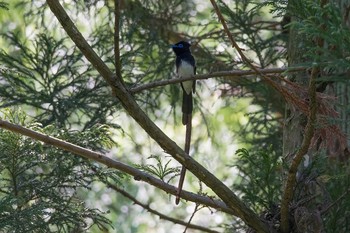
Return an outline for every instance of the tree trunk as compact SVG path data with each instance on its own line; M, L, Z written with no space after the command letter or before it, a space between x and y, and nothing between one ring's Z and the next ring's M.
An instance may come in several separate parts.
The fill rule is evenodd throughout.
M289 205L289 225L288 232L328 232L323 223L324 214L326 213L325 209L333 203L322 179L324 174L320 170L314 169L322 158L324 158L326 169L340 165L333 160L340 161L344 161L348 159L349 155L348 145L350 144L345 135L350 135L350 118L349 106L350 92L349 71L338 67L334 64L331 69L324 63L328 60L323 59L324 51L330 53L334 50L338 49L335 44L330 44L320 36L320 38L314 37L305 37L306 33L301 33L292 27L289 32L288 58L289 66L293 66L297 64L313 63L313 67L318 62L316 66L320 69L317 75L317 119L314 125L314 133L308 151L304 156L302 161L299 165L296 175L296 184L293 189L293 197ZM302 111L297 106L290 104L286 107L283 143L283 160L289 167L302 144L309 113ZM292 75L288 79L298 84L303 88L307 89L311 74L311 66L309 71ZM343 23L349 27L350 23L349 16L350 2L338 0L338 6L341 8ZM306 50L313 44L321 49L315 53L315 59L309 56L309 60L305 59ZM300 93L294 93L307 102L310 102L308 95L303 96L304 91L301 88ZM326 33L330 33L331 29L327 28L327 24L320 24L318 28ZM329 2L325 1L319 1L321 10ZM340 59L344 59L349 56L348 51L344 51ZM291 21L304 20L299 17L292 18ZM323 13L324 20L327 20L328 15ZM287 177L290 171L287 169L284 174ZM319 81L324 78L329 78L325 81ZM304 16L307 17L312 17L315 15ZM335 79L339 81L331 81Z

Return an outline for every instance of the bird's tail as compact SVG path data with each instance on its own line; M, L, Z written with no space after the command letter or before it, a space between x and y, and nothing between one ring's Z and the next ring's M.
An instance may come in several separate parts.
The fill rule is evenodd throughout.
M184 91L183 92L183 96L182 111L183 115L182 117L182 121L183 125L186 125L188 121L190 113L191 114L192 114L193 106L192 93L188 94Z

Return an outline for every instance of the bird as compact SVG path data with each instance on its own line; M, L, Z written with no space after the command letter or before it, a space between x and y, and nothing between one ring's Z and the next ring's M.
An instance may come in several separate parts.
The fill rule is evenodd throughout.
M176 56L176 71L179 78L186 78L193 77L196 73L196 63L194 58L191 53L190 48L190 43L183 41L181 41L171 46ZM196 93L195 92L195 84L196 84L194 80L189 80L180 83L183 90L182 115L182 124L186 126L185 148L184 151L185 153L189 154L191 141L191 136L193 103L192 94ZM182 189L186 172L186 167L182 165L176 198L175 202L177 206L180 200L180 196Z
M179 78L186 78L194 76L196 73L196 62L194 58L191 53L190 48L191 44L185 41L181 41L171 46L176 56L176 71ZM181 82L181 86L183 90L182 113L183 113L182 118L182 124L185 125L187 124L189 120L193 110L193 104L192 93L195 94L195 87L196 83L193 79L188 81Z

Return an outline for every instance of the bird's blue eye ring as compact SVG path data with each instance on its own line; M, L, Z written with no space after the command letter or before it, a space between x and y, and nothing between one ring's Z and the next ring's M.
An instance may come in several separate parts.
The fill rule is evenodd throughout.
M172 45L173 48L183 48L185 46L183 44L180 44L176 45Z
M177 45L175 44L170 47L177 48L182 48L185 46L183 44L179 44Z

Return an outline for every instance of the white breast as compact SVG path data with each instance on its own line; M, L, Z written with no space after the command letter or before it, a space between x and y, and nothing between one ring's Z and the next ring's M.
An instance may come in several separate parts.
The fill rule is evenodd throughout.
M194 76L194 67L190 64L185 61L181 61L181 63L178 69L178 76L181 78L185 78ZM192 90L193 81L184 81L186 82L182 82L183 87L185 90L187 94L189 94L193 91Z

